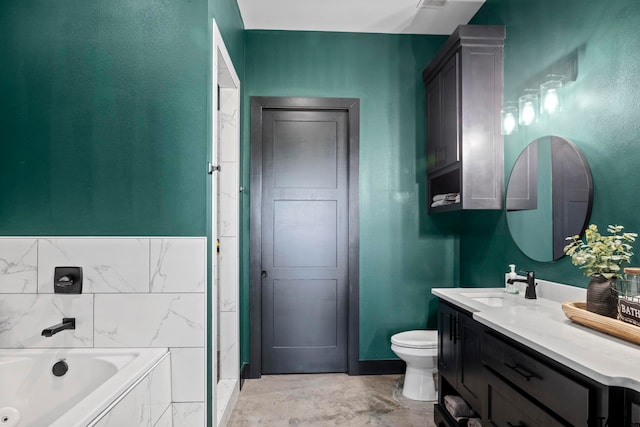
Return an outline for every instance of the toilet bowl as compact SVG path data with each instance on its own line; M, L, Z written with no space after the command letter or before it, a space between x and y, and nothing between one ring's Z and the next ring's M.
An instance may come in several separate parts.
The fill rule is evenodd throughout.
M424 401L433 401L437 400L437 393L435 389L434 376L437 367L438 337L436 330L413 330L396 334L391 337L391 348L397 356L406 362L406 369L403 389L402 394L409 399Z

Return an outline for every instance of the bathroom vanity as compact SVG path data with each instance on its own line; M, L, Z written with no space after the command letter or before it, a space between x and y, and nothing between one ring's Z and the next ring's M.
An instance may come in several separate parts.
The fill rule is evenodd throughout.
M629 426L640 421L640 371L637 367L640 347L571 322L562 311L560 302L584 300L583 289L541 281L539 299L529 300L519 295L507 294L503 289L459 288L433 289L432 293L440 298L438 318L439 346L438 376L439 400L435 407L435 422L438 427L459 426L444 408L443 397L451 393L461 396L478 415L485 426Z

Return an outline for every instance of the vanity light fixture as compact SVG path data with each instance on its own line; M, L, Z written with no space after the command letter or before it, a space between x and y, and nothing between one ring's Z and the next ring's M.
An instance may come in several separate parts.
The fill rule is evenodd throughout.
M578 49L575 49L534 74L514 88L514 94L523 94L518 98L518 102L505 102L501 112L501 135L510 135L518 131L519 126L529 126L538 120L538 116L555 114L562 109L564 88L576 80L578 75Z
M501 135L510 135L516 133L518 129L518 108L514 102L507 102L501 110Z
M524 95L520 96L518 101L519 107L519 125L524 126L528 126L532 124L537 120L539 100L538 95L538 91L534 89L526 89Z
M562 104L562 89L564 76L560 75L548 75L546 81L540 85L540 96L541 100L540 105L540 114L553 114L561 110Z

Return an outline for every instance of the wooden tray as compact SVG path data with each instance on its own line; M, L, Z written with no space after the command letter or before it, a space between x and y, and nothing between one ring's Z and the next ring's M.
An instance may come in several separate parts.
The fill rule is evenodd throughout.
M586 302L567 302L562 304L562 308L566 316L572 321L607 334L617 337L635 344L640 345L640 327L615 319L590 312L586 310Z

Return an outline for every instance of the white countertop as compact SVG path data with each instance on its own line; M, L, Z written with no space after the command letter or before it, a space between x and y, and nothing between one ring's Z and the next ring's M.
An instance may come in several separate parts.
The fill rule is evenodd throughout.
M561 303L567 301L586 301L586 290L563 285L551 286L549 282L545 282L540 294L548 297L528 300L519 295L507 294L504 288L439 288L431 290L433 294L471 313L475 320L532 349L604 385L629 388L640 392L640 370L638 366L640 358L640 346L625 341L572 322L563 313ZM483 298L491 298L485 302L503 304L500 306L490 306L481 302Z

